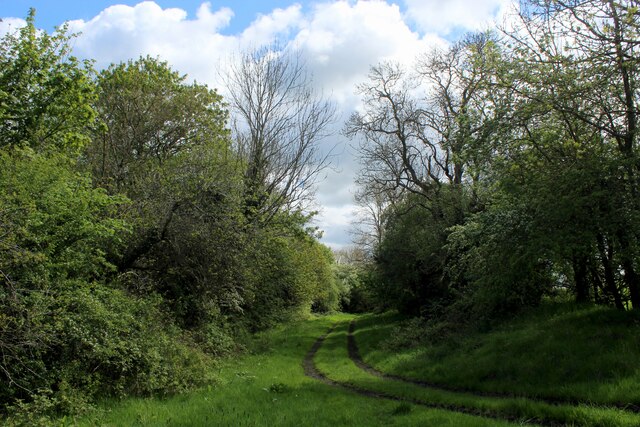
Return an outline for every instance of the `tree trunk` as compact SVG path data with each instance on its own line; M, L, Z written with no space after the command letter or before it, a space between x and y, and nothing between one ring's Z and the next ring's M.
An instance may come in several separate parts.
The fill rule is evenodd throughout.
M625 232L620 229L617 234L618 239L620 242L621 256L622 266L624 270L624 280L628 288L630 298L633 310L640 310L640 279L634 267L632 250Z
M618 310L623 310L624 306L622 300L618 287L615 280L614 271L612 264L613 252L613 247L609 244L608 252L605 248L604 238L601 234L597 234L597 244L601 259L604 271L606 292L613 298L615 306Z
M587 257L583 256L584 255L576 256L574 254L573 261L573 265L575 288L575 292L576 302L580 303L589 302L589 285L587 277Z

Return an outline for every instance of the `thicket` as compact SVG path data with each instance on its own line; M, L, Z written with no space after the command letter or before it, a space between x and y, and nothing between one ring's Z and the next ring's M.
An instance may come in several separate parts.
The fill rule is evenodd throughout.
M483 326L527 306L537 305L546 296L640 310L639 192L640 159L638 155L639 77L637 40L640 35L640 19L636 2L568 1L529 0L508 18L500 31L468 35L448 48L433 51L418 57L412 69L388 62L372 67L368 80L358 87L365 108L350 119L344 131L358 142L362 160L359 201L369 218L369 229L360 232L371 250L371 270L376 280L369 286L372 301L380 307L389 307L454 325Z
M254 177L275 160L286 166L287 158L254 160L238 146L229 128L227 106L216 91L197 83L191 83L164 62L148 57L114 65L96 74L89 61L76 60L70 49L72 37L63 26L51 35L36 29L33 10L24 27L0 39L0 416L12 415L4 421L32 425L47 422L47 415L86 410L96 398L130 395L169 394L211 381L211 367L217 357L238 351L246 334L313 311L337 310L340 292L332 276L332 253L319 243L301 204L291 203L277 183L268 187ZM266 67L264 57L255 59Z

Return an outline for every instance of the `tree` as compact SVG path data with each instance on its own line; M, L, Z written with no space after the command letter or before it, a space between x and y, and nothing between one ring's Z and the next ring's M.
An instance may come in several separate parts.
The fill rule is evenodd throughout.
M4 35L0 42L0 147L15 146L27 146L40 151L50 149L57 150L63 148L76 150L88 142L88 135L85 131L94 123L95 114L91 102L94 98L93 84L90 77L92 72L90 61L81 61L70 54L71 50L70 41L74 36L68 34L66 26L59 27L52 36L35 28L35 10L31 9L27 18L26 25L15 32Z
M465 168L473 162L468 149L481 144L492 135L492 127L488 125L495 110L490 105L490 97L485 96L492 64L496 55L496 45L490 33L470 36L445 51L435 51L421 58L414 76L397 65L389 63L380 64L370 69L369 82L358 86L365 108L364 113L355 113L346 124L345 131L349 137L362 137L360 148L363 166L361 181L364 185L381 191L398 188L432 200L445 183L460 187L465 177ZM424 90L424 98L417 95ZM472 176L477 178L477 171Z
M314 93L311 78L299 53L275 47L265 47L244 53L230 65L229 71L222 77L229 93L229 100L235 118L234 135L237 150L244 163L244 172L247 212L253 217L260 213L260 221L268 222L281 210L303 209L307 207L313 193L314 185L322 172L329 164L329 151L319 145L329 134L330 126L334 119L335 109L331 103Z
M178 209L187 209L190 198L195 196L192 179L202 178L200 167L210 169L211 174L201 191L212 191L205 194L214 199L223 197L224 191L231 191L229 187L223 188L222 183L232 184L234 174L231 169L230 146L226 124L227 116L220 95L203 85L185 83L186 77L171 69L167 63L148 57L111 66L100 73L97 83L98 91L96 109L103 124L93 135L93 141L86 151L87 160L97 184L112 193L122 193L133 199L137 230L135 237L119 263L121 270L129 269L140 258L166 239L168 228ZM205 158L212 164L204 165L201 158Z
M204 85L186 82L186 77L173 70L167 63L147 56L136 60L111 66L99 74L97 110L104 125L95 135L86 155L96 183L112 193L123 193L132 200L131 209L127 212L134 226L134 233L123 254L117 261L120 277L129 289L141 294L157 292L162 295L181 326L193 329L208 327L209 323L220 321L222 315L240 312L245 297L240 290L244 280L244 250L247 243L242 233L244 219L241 214L241 179L227 129L227 115L221 96Z
M353 222L352 234L354 239L354 243L363 250L368 257L372 258L375 251L382 242L385 230L387 217L387 210L390 206L390 202L384 199L384 193L363 191L356 194L355 199L358 206L357 216Z
M181 153L187 153L200 146L217 143L223 145L228 144L227 114L219 94L203 85L195 83L187 84L186 77L171 69L167 63L150 57L142 57L137 60L110 66L99 74L97 82L98 96L96 107L103 125L94 135L93 143L87 153L97 183L113 192L121 192L133 196L142 191L152 167L159 166Z
M361 200L369 210L368 217L377 248L373 252L380 276L387 287L386 298L402 310L413 313L432 313L449 302L451 295L445 269L447 261L446 243L450 227L461 224L474 205L478 205L477 189L491 150L485 151L496 132L496 123L501 113L489 91L496 65L499 61L499 49L493 35L483 33L469 36L444 51L437 50L420 57L415 72L411 73L394 64L384 63L371 69L369 82L359 86L365 111L353 115L346 124L345 133L352 138L360 137L360 149L363 167L359 179Z
M568 144L555 144L530 138L532 132L543 120L558 129L563 141L571 141L577 154L576 162L586 165L583 160L605 155L598 179L594 181L594 188L608 187L610 196L598 202L595 211L600 220L591 226L591 236L573 256L575 287L579 299L585 299L588 283L584 272L591 270L592 281L596 284L604 277L607 291L620 307L620 298L616 296L612 261L619 263L622 278L634 308L640 307L640 278L637 271L638 248L636 244L640 224L637 219L638 205L638 170L640 165L637 154L638 98L637 78L638 62L637 45L639 22L636 2L632 1L532 1L525 3L514 28L505 31L515 65L504 84L511 92L512 99L519 99L524 135L536 150L548 159L567 148Z

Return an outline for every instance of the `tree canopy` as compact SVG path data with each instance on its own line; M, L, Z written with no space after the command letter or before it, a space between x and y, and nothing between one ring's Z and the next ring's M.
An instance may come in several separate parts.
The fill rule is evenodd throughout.
M398 308L440 317L443 311L457 320L457 313L476 313L466 319L489 319L539 302L543 297L569 295L579 302L594 302L622 308L640 309L638 265L638 133L637 40L639 19L635 2L568 1L531 1L523 2L520 9L499 32L467 36L446 51L434 51L418 58L413 70L386 63L373 67L368 81L359 86L365 112L353 116L346 126L346 133L358 141L364 165L359 180L362 194L383 200L384 213L374 212L375 235L381 236L373 253L373 263L380 279L380 299L388 303L391 288ZM375 218L384 218L383 228Z

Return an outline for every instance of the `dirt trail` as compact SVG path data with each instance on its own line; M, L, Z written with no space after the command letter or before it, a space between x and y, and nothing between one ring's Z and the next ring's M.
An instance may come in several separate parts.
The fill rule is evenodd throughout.
M633 413L640 413L640 407L636 405L619 403L607 405L595 404L591 402L574 399L551 398L537 397L507 393L489 392L484 392L461 387L449 386L383 372L368 364L361 357L354 335L356 320L351 320L349 327L347 341L349 357L359 368L375 376L386 379L408 383L422 387L437 390L459 393L463 393L479 397L505 398L521 398L536 402L544 403L554 405L584 405L606 409L614 409L621 410Z
M520 418L506 416L497 413L479 409L447 404L432 403L417 399L405 398L401 398L387 393L368 390L346 382L339 382L331 379L316 368L314 361L315 355L322 345L327 336L332 333L336 326L335 324L323 335L316 340L305 356L302 363L305 375L309 377L331 386L343 388L367 397L410 403L415 405L434 409L438 409L461 413L470 415L519 423L522 425L563 426L564 424L542 420L524 420ZM351 357L352 352L351 343L348 351ZM361 360L358 355L362 365L367 366ZM357 347L354 347L355 351L357 355ZM355 339L353 343L355 346Z

